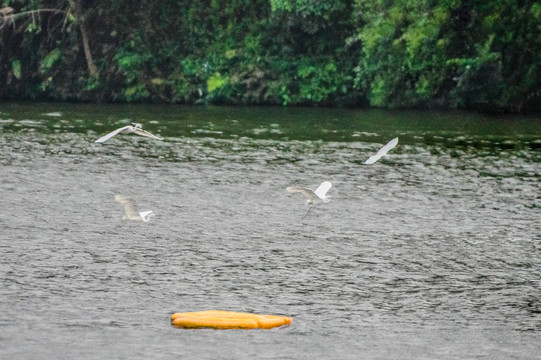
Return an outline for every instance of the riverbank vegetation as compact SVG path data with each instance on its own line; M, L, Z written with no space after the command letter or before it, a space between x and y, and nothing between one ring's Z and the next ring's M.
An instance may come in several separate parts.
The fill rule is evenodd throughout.
M192 1L164 0L159 2L82 0L3 0L0 14L0 98L10 100L47 99L52 100L142 102L348 106L478 108L518 111L541 110L541 4L534 0L515 1L431 0L270 0Z

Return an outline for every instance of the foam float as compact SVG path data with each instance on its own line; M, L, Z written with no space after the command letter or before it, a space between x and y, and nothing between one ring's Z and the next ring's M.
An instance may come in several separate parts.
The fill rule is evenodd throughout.
M265 315L246 313L214 310L207 310L209 311L174 313L171 317L171 325L186 329L208 328L219 329L257 329L255 328L268 329L292 324L291 323L292 319L291 317L271 315Z

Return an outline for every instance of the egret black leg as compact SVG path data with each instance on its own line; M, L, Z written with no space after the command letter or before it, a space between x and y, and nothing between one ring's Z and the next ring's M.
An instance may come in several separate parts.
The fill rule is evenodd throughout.
M303 219L311 213L315 207L316 206L311 206L306 213L302 218Z

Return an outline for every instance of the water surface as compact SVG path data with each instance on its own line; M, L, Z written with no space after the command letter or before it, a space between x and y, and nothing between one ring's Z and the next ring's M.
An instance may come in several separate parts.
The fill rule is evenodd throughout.
M176 356L199 359L262 357L266 358L407 359L534 359L541 355L540 207L541 119L534 117L487 117L471 113L401 112L317 109L45 104L2 104L0 108L0 358L169 358ZM283 329L247 331L181 330L168 325L171 313L212 309L239 311L293 316L293 325ZM314 187L326 180L333 182L332 200L301 221L307 207L302 196L284 191L291 184ZM118 192L134 197L142 210L153 210L156 215L149 223L122 221L123 209L113 198ZM166 138L163 142L128 134L97 145L97 137L133 121L143 123L145 129ZM364 166L363 162L396 135L400 145L374 165Z

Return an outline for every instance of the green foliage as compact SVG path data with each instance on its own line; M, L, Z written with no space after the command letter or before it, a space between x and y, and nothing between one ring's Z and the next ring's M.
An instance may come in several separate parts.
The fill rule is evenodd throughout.
M359 3L365 25L360 30L359 37L363 43L361 62L355 69L356 75L355 81L356 87L365 91L371 104L375 106L415 106L428 102L437 97L445 80L448 75L444 66L446 46L446 39L440 30L449 18L449 9L441 5L431 6L428 1L411 1L407 2L397 2L390 6L377 2Z
M541 14L541 5L535 0L519 1L407 0L244 0L195 2L170 0L159 2L142 2L131 0L104 2L81 2L80 13L71 11L68 0L48 0L20 1L8 0L3 5L14 7L16 13L40 9L57 9L18 17L15 26L0 26L0 83L0 98L34 99L41 98L105 101L143 101L189 103L272 104L291 105L367 105L386 107L428 107L471 108L482 106L510 110L539 109L541 102ZM82 42L81 23L88 29L88 44L98 70L97 77L89 74Z
M432 106L471 107L492 105L499 108L518 109L526 103L517 99L526 97L530 106L539 99L539 81L527 82L525 74L539 74L540 56L532 51L541 44L539 35L540 22L530 15L537 13L537 2L527 1L520 5L516 2L466 3L459 1L448 1L436 2L420 0L389 3L382 1L359 1L358 6L362 24L358 29L358 37L362 42L362 55L355 70L355 87L365 92L371 104L375 106ZM518 81L522 85L513 86Z
M54 64L58 62L61 58L61 53L60 49L56 48L55 48L45 56L41 62L41 67L43 72L45 72L50 69L51 69Z
M216 73L212 75L207 79L207 89L209 92L213 92L221 88L227 84L228 84L229 80L228 78L223 76L218 73Z
M341 7L344 1L335 0L325 1L303 0L270 0L271 7L272 11L283 11L294 12L300 14L305 17L309 15L323 16L328 12L337 7Z
M451 99L456 99L458 106L468 106L473 104L477 104L495 102L503 86L501 74L501 61L500 54L491 51L494 35L491 35L483 45L475 45L476 56L471 58L457 58L447 60L446 65L456 68L456 72L459 76L456 79L457 83L456 87L450 92Z
M15 78L19 80L22 78L21 62L17 59L16 59L11 62L12 67L12 71Z
M299 89L299 96L300 102L321 103L327 103L330 97L336 94L340 85L342 79L341 79L336 65L333 61L323 64L316 64L307 61L300 63L297 72L297 77Z

